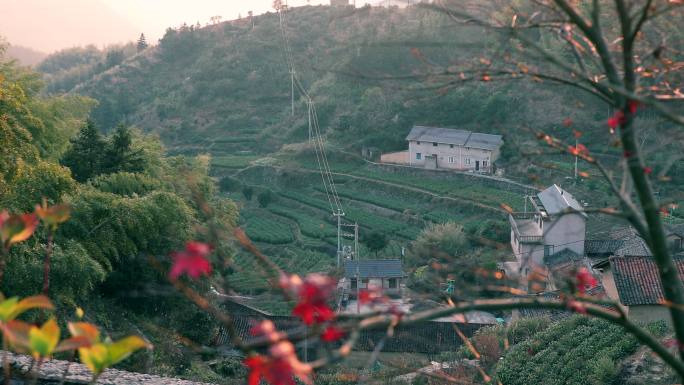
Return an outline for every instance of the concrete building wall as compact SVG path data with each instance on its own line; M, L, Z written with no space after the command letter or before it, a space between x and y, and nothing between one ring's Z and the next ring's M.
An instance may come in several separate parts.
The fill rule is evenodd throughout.
M568 214L564 215L556 216L552 222L544 223L544 245L553 246L551 253L556 253L566 248L571 250L580 255L584 255L584 246L586 225L586 221L585 217L579 214Z
M435 155L437 159L437 168L470 171L491 172L492 163L499 157L493 151L447 144L430 142L425 142L409 141L409 163L414 166L425 166L425 160L426 156Z
M670 312L667 307L659 305L636 305L628 307L627 314L628 318L638 323L649 323L657 321L666 321L671 326L671 321Z
M405 165L410 165L410 155L409 151L403 151L401 152L397 152L382 154L380 158L381 163L385 163Z

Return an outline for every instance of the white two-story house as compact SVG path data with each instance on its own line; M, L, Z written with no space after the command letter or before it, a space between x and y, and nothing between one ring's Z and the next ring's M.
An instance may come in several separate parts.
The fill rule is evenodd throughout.
M526 281L525 279L531 272L545 269L544 258L566 250L570 251L580 256L584 255L586 223L587 217L580 204L571 194L554 184L545 190L535 195L527 197L526 212L509 214L509 219L511 226L511 246L516 259L515 267L523 285Z
M502 136L489 134L477 133L465 130L420 126L414 126L406 138L409 143L408 160L410 165L423 167L431 169L450 169L488 173L492 172L492 165L499 158L500 149L503 144Z

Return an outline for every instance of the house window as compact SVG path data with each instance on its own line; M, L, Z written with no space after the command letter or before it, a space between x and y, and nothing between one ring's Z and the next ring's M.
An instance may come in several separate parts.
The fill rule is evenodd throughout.
M552 255L554 251L554 246L552 245L544 245L544 256L547 257Z
M449 157L448 158L448 163L452 163L450 164L456 163L456 157L451 156Z
M361 287L369 288L368 287L369 281L369 279L365 278L367 279L362 279L361 282Z
M471 164L470 159L471 158L466 158L465 160L465 164L468 165L470 165Z
M398 285L397 283L397 279L395 278L390 278L388 281L388 287L391 289L396 289Z
M350 281L350 286L352 290L357 289L357 279L355 278L351 278Z
M422 156L421 153L416 153L416 160L421 160Z
M450 148L454 148L454 145L452 144L450 144Z
M433 142L433 147L437 147L438 145L438 143L437 142Z
M483 167L487 167L487 161L485 160L483 160L482 165Z
M422 143L419 141L417 141L417 145L420 145Z

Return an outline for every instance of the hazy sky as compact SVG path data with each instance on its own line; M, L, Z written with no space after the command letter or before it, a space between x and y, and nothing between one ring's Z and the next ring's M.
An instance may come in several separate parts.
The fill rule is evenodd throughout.
M271 10L272 0L0 0L0 34L13 44L25 46L46 52L81 45L94 44L99 46L136 40L141 32L147 36L149 42L157 42L168 26L178 26L184 22L195 24L198 20L203 26L212 16L219 15L225 20L237 18L238 14L246 16L249 9L258 14ZM290 6L329 3L329 0L289 0Z

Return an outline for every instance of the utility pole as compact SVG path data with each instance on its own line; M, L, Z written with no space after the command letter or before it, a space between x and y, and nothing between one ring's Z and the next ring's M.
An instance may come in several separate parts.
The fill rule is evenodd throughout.
M294 76L295 72L294 68L292 68L290 69L291 81L291 116L294 116L295 111L294 110Z
M341 264L342 250L342 241L341 243L342 235L342 218L345 214L338 207L337 212L333 213L334 216L337 217L337 267L339 268Z
M312 138L312 103L311 99L307 99L308 111L308 132L309 142L311 142Z
M578 157L579 156L575 155L574 173L574 179L577 180L578 174ZM575 149L577 149L578 144L578 140L576 137Z
M355 222L354 229L354 259L357 260L357 264L359 260L358 249L358 240L359 230L359 226L357 222Z

